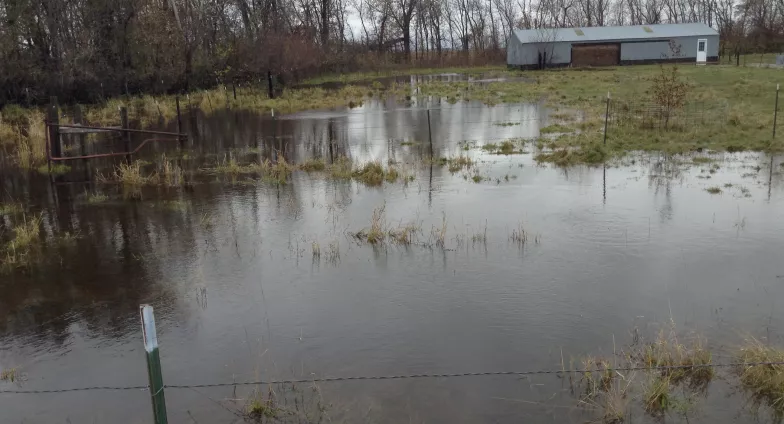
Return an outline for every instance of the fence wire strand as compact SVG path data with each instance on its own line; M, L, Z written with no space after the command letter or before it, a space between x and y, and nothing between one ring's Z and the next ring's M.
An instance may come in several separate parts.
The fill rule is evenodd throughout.
M503 371L452 373L432 373L393 375L328 377L317 377L293 379L242 381L196 384L164 384L163 389L184 389L264 385L311 383L322 383L348 381L393 380L431 378L444 378L490 376L520 376L543 375L565 375L573 373L578 374L608 370L613 371L661 371L685 369L718 368L767 366L775 366L784 365L784 362L776 361L772 362L761 362L687 365L663 366L649 366L593 368L570 370L559 369L553 370ZM89 391L102 391L149 390L149 385L141 386L94 386L75 388L32 390L0 390L0 394L44 394Z

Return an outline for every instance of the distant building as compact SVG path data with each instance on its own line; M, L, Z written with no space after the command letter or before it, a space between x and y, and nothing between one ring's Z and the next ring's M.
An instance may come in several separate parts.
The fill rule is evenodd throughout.
M685 23L683 24L667 24L603 27L561 28L547 28L524 30L514 30L507 45L507 62L510 67L529 68L573 66L606 66L675 61L705 63L718 61L719 36L717 31L703 23Z

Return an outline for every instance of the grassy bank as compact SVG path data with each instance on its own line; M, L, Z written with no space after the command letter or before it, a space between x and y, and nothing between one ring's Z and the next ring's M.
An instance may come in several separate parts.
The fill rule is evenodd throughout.
M608 68L551 70L532 72L510 72L509 75L520 75L533 79L532 84L513 81L482 84L433 82L420 84L421 93L442 97L450 101L475 100L488 104L524 102L544 102L548 107L578 109L585 112L585 120L558 123L566 128L562 131L555 131L542 141L554 154L553 161L563 163L564 156L572 156L571 160L581 161L580 156L587 156L589 160L603 160L606 155L620 154L633 150L681 153L702 149L733 151L747 150L780 151L784 145L784 140L772 141L773 119L776 84L783 80L780 70L748 67L679 65L680 78L688 87L682 111L689 111L689 124L665 129L647 128L643 125L622 125L618 122L609 122L607 147L602 146L607 93L611 94L613 105L628 102L652 102L654 94L652 89L653 79L661 73L659 65ZM566 150L604 151L605 155L571 153Z
M346 74L332 74L311 78L306 80L301 83L302 86L325 84L326 83L348 83L400 76L409 75L453 74L459 74L478 75L482 74L497 75L505 75L508 68L504 65L489 65L487 66L464 67L426 68L407 68L403 67L396 69L391 69L373 72L361 72Z
M752 338L742 341L737 347L718 355L708 347L707 340L696 334L679 334L673 323L648 341L635 330L635 341L629 346L617 348L612 346L613 354L606 356L589 356L561 362L572 392L578 399L579 405L595 410L598 422L609 423L636 422L633 417L643 414L662 420L672 417L688 420L698 415L700 402L704 399L711 384L716 380L724 381L746 398L745 406L754 417L764 413L771 417L773 422L780 422L784 415L784 366L776 364L784 360L784 350L761 342ZM723 364L733 363L733 367L717 367L714 356L724 356Z
M552 109L580 110L580 119L575 119L575 113L555 110L539 144L545 150L538 159L562 165L577 163L598 163L629 151L657 151L681 153L704 149L731 151L784 151L784 127L778 140L772 140L775 86L782 79L780 70L752 67L679 65L679 74L687 89L684 105L672 113L689 115L684 122L665 128L653 128L643 120L610 120L606 147L603 143L604 118L607 92L611 93L613 110L628 102L651 102L654 96L653 81L661 73L659 65L589 69L563 69L540 71L509 71L502 67L395 69L382 72L324 76L306 81L313 85L326 82L354 82L397 75L447 73L479 74L510 77L508 81L478 82L422 82L417 85L420 95L439 97L451 102L474 100L490 105L503 103L542 102ZM411 96L410 85L392 85L386 88L379 84L368 87L346 84L335 90L312 86L288 89L274 99L268 98L264 87L238 87L236 99L231 87L221 87L180 96L181 109L197 108L208 114L225 108L244 109L265 113L285 114L304 110L342 107L361 104L368 96L396 95L405 98ZM7 106L0 111L0 145L22 168L33 169L45 162L45 136L44 115L41 110ZM137 121L144 126L176 117L175 96L147 96L129 98L116 98L99 105L84 107L87 123L99 125L117 125L119 121L118 107L127 107L132 121Z

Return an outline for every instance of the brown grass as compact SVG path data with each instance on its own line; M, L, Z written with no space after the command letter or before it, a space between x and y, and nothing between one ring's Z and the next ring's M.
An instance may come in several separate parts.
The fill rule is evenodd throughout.
M374 245L381 244L385 241L387 233L385 230L386 225L385 216L385 204L373 210L371 221L371 225L369 229L364 229L354 234L355 238L362 240Z
M784 349L767 346L753 338L746 342L745 346L740 349L737 356L739 362L743 364L737 371L743 388L749 396L753 405L757 407L767 406L779 422L784 416L784 365L744 365L754 363L784 362Z

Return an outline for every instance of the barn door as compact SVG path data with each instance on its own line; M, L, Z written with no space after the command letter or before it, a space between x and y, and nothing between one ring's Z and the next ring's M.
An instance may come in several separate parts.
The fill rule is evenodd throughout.
M707 39L698 39L697 54L697 55L696 59L697 63L706 63L707 59Z
M606 43L604 44L577 44L572 46L571 54L572 58L571 64L576 67L585 66L612 66L619 65L620 59L620 45L616 43Z

